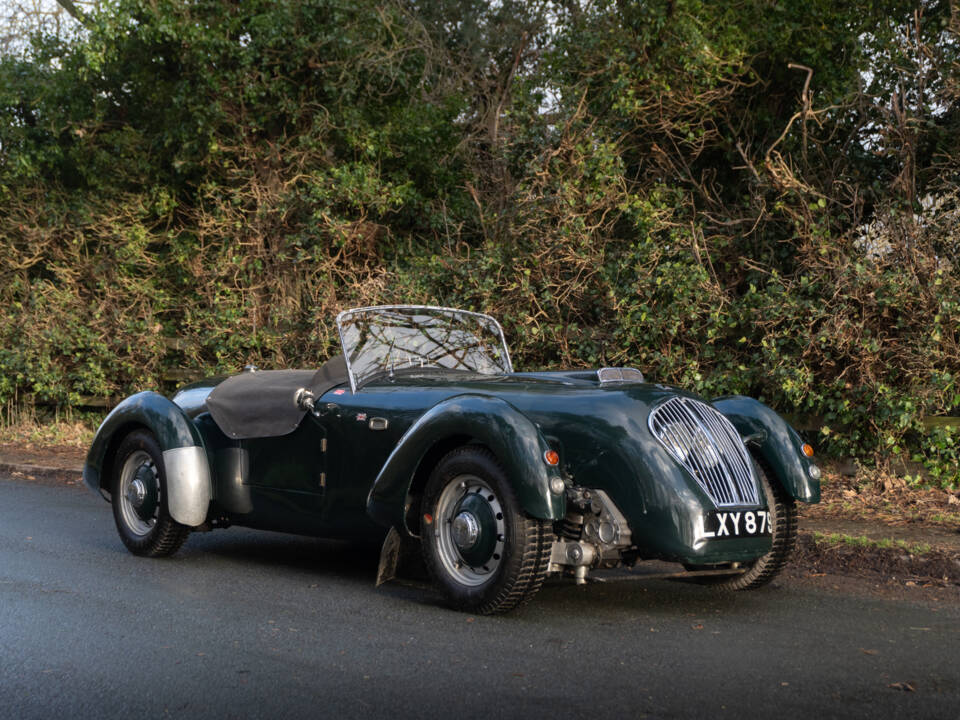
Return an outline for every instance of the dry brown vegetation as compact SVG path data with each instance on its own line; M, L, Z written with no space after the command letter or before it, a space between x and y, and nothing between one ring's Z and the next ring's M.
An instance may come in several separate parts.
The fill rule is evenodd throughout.
M605 2L581 3L344 2L163 4L125 0L90 18L86 38L68 43L41 39L27 56L0 59L0 383L0 399L18 404L26 395L67 408L90 396L115 396L253 362L264 367L314 364L336 347L332 317L349 306L389 302L453 304L492 312L504 322L519 368L634 364L655 380L682 384L709 396L732 392L757 395L783 413L817 418L816 444L830 453L916 461L933 484L955 484L960 468L960 435L950 428L925 429L924 417L960 413L960 275L958 13L952 2L825 3L814 18L806 3Z

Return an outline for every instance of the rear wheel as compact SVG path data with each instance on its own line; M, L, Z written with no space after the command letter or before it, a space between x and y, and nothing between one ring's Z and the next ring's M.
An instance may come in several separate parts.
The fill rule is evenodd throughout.
M772 526L772 546L770 551L750 564L746 571L741 574L730 576L691 576L690 580L724 590L749 590L761 587L769 583L779 574L790 558L796 545L797 533L797 511L795 502L778 483L772 482L769 477L770 472L759 461L756 465L761 488L766 497ZM708 568L692 567L687 569L719 569L714 566Z
M152 557L169 556L178 550L189 534L190 528L174 521L169 513L166 492L166 481L161 448L152 434L144 430L131 432L121 443L115 459L111 490L114 520L121 539L130 552L136 555Z
M425 563L431 576L454 607L483 614L504 612L526 603L540 588L548 570L552 539L547 522L526 516L506 476L492 453L480 447L465 446L448 453L432 472L425 488L421 520L422 549Z

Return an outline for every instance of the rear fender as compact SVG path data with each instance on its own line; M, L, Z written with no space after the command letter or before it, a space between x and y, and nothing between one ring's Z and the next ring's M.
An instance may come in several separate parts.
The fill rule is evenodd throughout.
M543 457L549 446L536 425L514 407L501 399L486 396L464 395L443 401L429 410L408 429L387 460L374 482L368 495L367 512L377 522L385 526L392 526L408 534L413 534L406 524L406 506L412 483L422 462L432 448L452 437L462 437L488 447L501 463L523 509L533 517L546 520L556 520L565 516L565 501L562 494L553 493L550 488L552 478L560 477L559 468L548 466Z
M94 492L109 491L116 451L123 438L134 430L145 429L153 433L162 449L167 491L168 508L172 518L179 523L190 526L200 526L205 520L213 494L210 469L202 437L190 418L175 404L160 394L147 391L128 397L113 409L99 427L87 456L83 471L83 482Z
M773 471L784 490L797 501L816 504L820 499L820 483L809 475L813 462L804 456L801 449L803 441L793 428L772 409L754 399L743 396L729 396L715 399L711 403L717 410L727 417L744 438L751 437L751 445L755 446L758 453Z

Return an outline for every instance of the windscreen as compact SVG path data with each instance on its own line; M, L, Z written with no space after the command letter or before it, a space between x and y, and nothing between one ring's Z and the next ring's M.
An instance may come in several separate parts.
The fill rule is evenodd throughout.
M351 386L355 390L374 377L421 370L448 370L491 375L513 372L501 327L493 318L482 314L446 308L410 306L388 306L357 309L341 313L337 320L344 352L350 373Z

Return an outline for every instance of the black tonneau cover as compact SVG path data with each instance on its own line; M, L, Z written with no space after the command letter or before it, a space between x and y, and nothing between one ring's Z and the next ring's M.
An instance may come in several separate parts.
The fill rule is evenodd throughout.
M304 387L317 398L336 386L348 382L347 370L342 354L327 361L318 371L302 370L286 370L245 372L231 377L216 386L206 399L206 406L217 425L229 438L242 439L283 436L295 430L306 413L295 402L297 391Z

